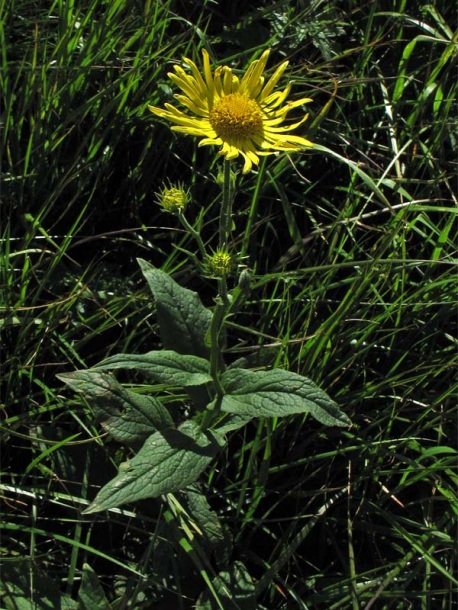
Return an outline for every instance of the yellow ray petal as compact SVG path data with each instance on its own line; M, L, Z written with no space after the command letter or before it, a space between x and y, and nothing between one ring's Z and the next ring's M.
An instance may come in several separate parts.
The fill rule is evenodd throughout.
M240 80L228 66L219 66L212 72L209 55L205 48L202 52L203 66L202 72L192 59L185 57L183 63L186 69L178 65L174 65L174 71L169 73L169 77L180 91L174 95L182 110L167 102L162 109L152 105L148 106L149 110L157 116L172 123L171 130L200 138L198 146L219 146L219 154L229 160L242 156L244 161L242 171L246 173L259 164L260 156L298 151L314 145L306 138L291 133L306 121L308 114L289 124L285 120L290 111L310 102L309 98L288 101L291 88L291 82L282 90L275 90L288 65L287 61L282 62L266 82L264 73L271 50L264 51L260 58L251 62Z

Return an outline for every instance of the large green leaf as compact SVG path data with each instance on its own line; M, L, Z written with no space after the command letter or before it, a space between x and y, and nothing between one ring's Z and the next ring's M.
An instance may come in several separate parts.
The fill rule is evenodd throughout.
M86 509L85 513L93 513L143 499L156 497L160 495L181 490L197 480L200 475L224 444L223 438L209 431L203 432L192 420L188 420L178 429L158 431L149 437L135 457L121 465L118 475L103 487L91 505Z
M311 380L295 373L277 369L266 371L256 371L240 369L232 369L227 371L222 375L221 382L226 393L223 398L221 407L222 411L253 417L276 417L308 412L320 422L326 425L347 426L351 424L349 418L340 410L332 399Z
M165 348L174 350L182 354L189 354L206 358L209 354L209 349L205 342L205 338L209 329L212 316L211 311L204 307L197 293L181 286L177 283L167 274L153 266L143 259L138 259L142 272L147 281L156 301L157 313L161 339Z
M160 350L149 352L145 354L117 354L102 361L94 368L99 370L110 369L130 369L139 370L145 373L155 381L165 385L184 387L204 384L212 381L209 371L210 365L208 361L203 358L191 355L183 355L171 350Z
M146 440L156 430L174 427L174 422L168 411L158 400L153 397L138 394L123 387L112 375L92 369L61 374L57 376L74 390L85 395L93 407L97 419L102 422L103 427L116 441L128 444L138 444L138 442Z

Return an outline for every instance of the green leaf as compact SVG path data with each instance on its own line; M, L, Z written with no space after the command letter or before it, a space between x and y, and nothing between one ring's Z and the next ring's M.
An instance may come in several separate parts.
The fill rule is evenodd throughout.
M222 607L225 610L256 610L256 605L255 588L251 578L244 564L240 561L235 561L228 569L221 572L217 575L213 581L213 585L214 593L207 590L201 595L196 606L196 610L220 610Z
M334 401L311 380L295 373L277 369L266 371L255 371L240 369L232 369L227 371L222 375L221 382L226 393L223 398L221 407L222 411L253 417L277 417L309 412L318 421L328 426L347 426L351 425L349 418L341 412Z
M109 357L98 364L94 369L102 370L107 369L133 369L142 371L158 383L174 386L184 387L204 384L212 381L209 371L210 365L208 361L197 356L180 354L171 350L152 351L142 355L136 354L119 354Z
M227 413L222 413L222 418L214 425L214 429L220 434L226 435L229 432L237 430L243 427L249 423L253 418L251 415L243 415Z
M197 485L192 485L185 491L183 503L188 513L195 525L194 529L202 534L211 546L215 546L222 542L225 537L221 523L216 512L212 510L205 495L201 491Z
M172 417L162 404L154 397L141 395L126 389L110 374L90 369L57 375L59 379L69 385L72 389L85 395L93 406L96 418L101 421L104 429L117 441L131 445L145 440L156 430L173 427L174 423Z
M2 610L48 610L77 609L77 603L68 597L61 594L57 582L36 566L32 560L28 559L17 558L16 560L3 562L1 569L0 588L0 606Z
M105 596L103 589L95 572L88 564L83 564L82 579L78 594L79 610L110 610L111 607Z
M153 266L143 259L138 259L142 272L147 281L156 301L157 313L161 339L165 348L173 350L181 354L189 354L205 358L209 357L209 349L205 342L205 338L209 329L212 316L211 311L204 307L197 293L182 287L178 284L167 274Z
M118 475L103 487L85 513L93 513L143 499L156 497L164 494L181 490L197 480L199 476L223 446L224 440L218 435L209 431L204 432L191 420L187 420L178 430L174 429L159 431L149 437L135 457L121 465Z

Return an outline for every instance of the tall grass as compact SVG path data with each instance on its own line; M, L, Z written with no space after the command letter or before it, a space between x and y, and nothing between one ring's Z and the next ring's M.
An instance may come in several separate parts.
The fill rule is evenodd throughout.
M1 189L2 481L2 608L90 607L113 608L190 608L228 560L243 560L251 575L259 609L394 609L449 610L457 607L456 552L457 499L456 148L456 14L448 3L368 2L301 2L223 3L58 1L43 9L26 0L0 3L1 93ZM186 506L180 494L90 519L80 513L127 456L94 423L90 407L66 396L54 373L88 366L112 352L149 350L158 342L152 304L136 272L135 258L140 254L212 300L211 288L197 279L190 256L194 245L172 220L154 207L154 193L166 179L185 181L193 193L192 221L201 222L204 240L211 241L218 200L211 175L218 169L211 152L197 148L191 139L176 137L146 114L147 103L161 105L172 98L166 73L184 54L197 60L202 43L217 57L242 68L261 47L272 46L274 62L289 57L296 90L313 97L308 133L318 147L304 155L268 157L256 173L243 177L235 205L235 241L254 270L253 290L240 320L230 326L229 357L244 357L306 374L324 387L354 421L347 432L326 430L309 420L265 421L232 436L227 453L209 470L205 490L207 507ZM216 546L203 529L210 523L226 532L226 542Z

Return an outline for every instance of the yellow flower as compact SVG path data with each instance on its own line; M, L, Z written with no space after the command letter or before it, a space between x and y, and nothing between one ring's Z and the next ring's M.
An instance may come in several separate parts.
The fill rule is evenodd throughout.
M288 60L282 63L266 83L263 74L270 53L267 49L259 59L252 62L241 79L234 75L230 67L220 65L212 74L208 52L203 49L203 76L199 71L195 63L186 57L182 60L190 70L190 74L178 65L174 66L175 72L167 74L183 93L174 96L191 114L186 113L169 103L165 103L165 109L149 106L150 110L158 116L174 123L172 130L204 138L199 142L199 146L210 145L222 146L218 153L228 160L236 159L240 153L244 158L243 174L248 172L259 163L259 156L271 154L276 151L290 152L313 146L311 142L301 136L289 134L307 119L307 115L297 122L286 126L282 125L289 111L313 100L307 98L286 102L291 88L291 82L283 91L274 91L288 64Z

